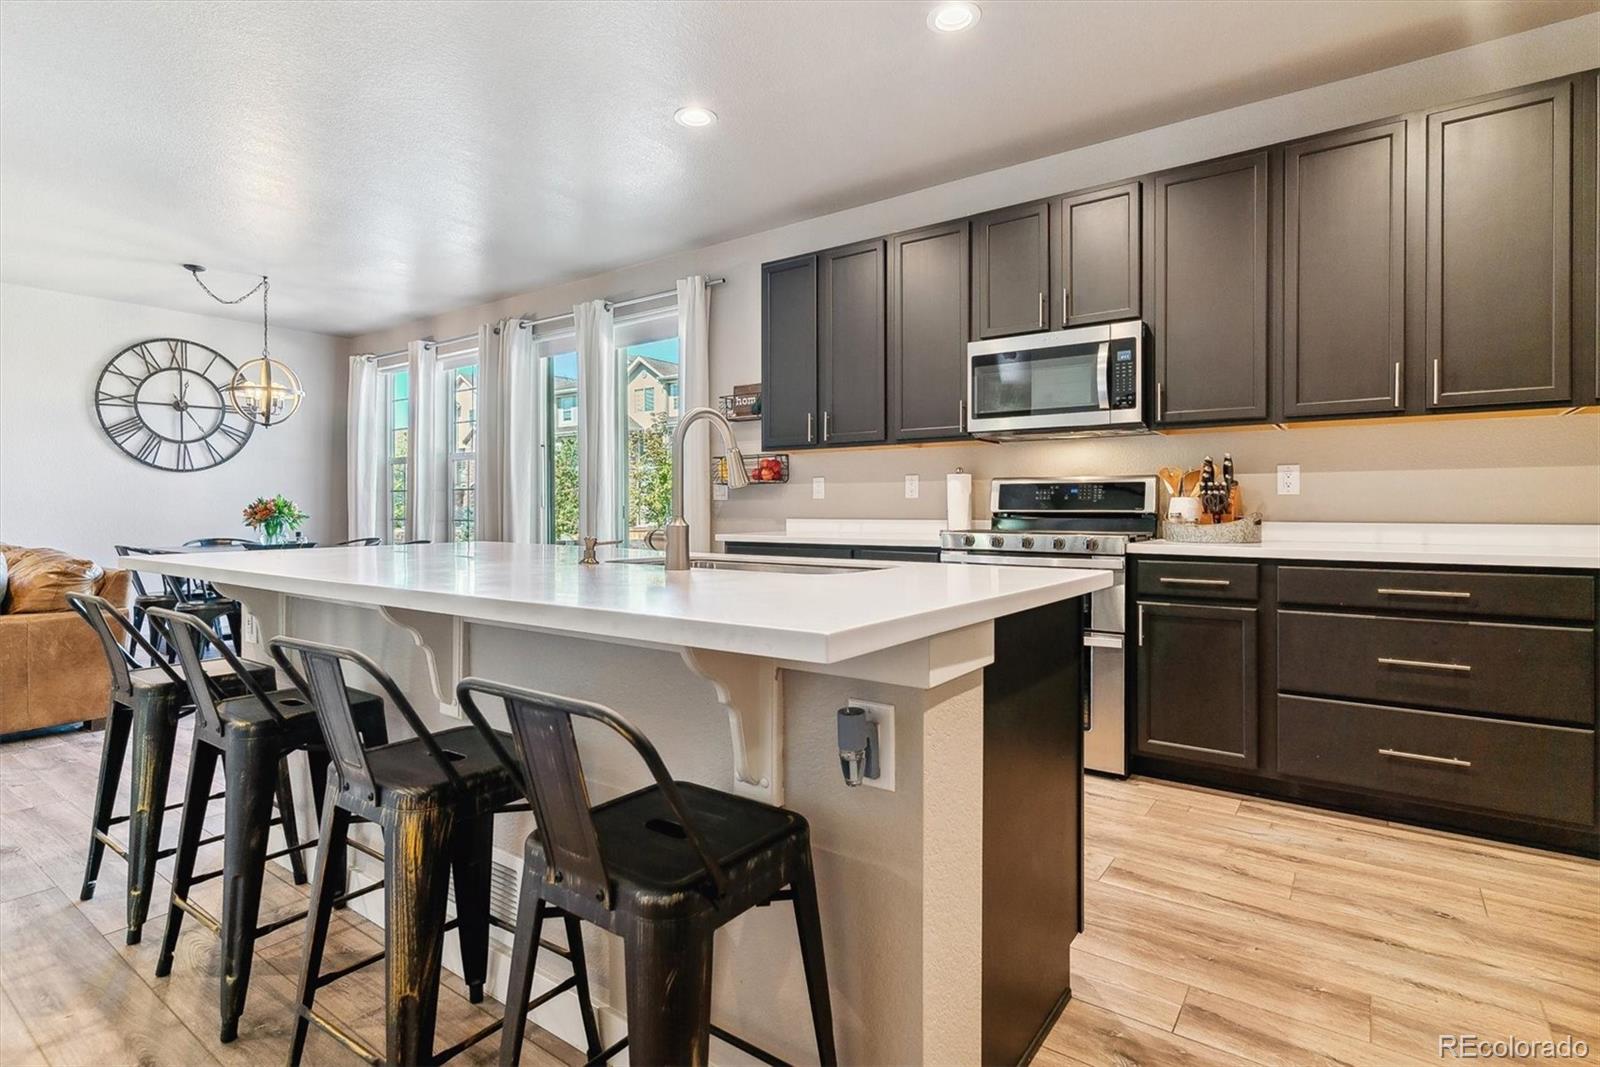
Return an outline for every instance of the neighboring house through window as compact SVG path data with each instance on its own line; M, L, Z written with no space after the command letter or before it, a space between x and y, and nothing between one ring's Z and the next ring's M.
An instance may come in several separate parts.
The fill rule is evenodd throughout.
M450 540L466 543L475 539L477 506L477 388L478 354L475 338L455 345L441 344L439 350L439 366L445 380L444 398L446 406L448 455L448 528Z

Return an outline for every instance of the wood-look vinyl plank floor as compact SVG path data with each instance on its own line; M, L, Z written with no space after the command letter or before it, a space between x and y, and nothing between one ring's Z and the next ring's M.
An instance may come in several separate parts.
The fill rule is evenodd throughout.
M1073 945L1074 996L1035 1060L1041 1067L1209 1067L1215 1065L1398 1067L1437 1063L1440 1033L1532 1039L1578 1037L1600 1049L1600 864L1586 860L1159 780L1090 778L1086 785L1086 931ZM72 733L0 745L0 1065L244 1065L281 1062L287 1053L302 931L296 923L262 939L239 1039L224 1047L216 1038L218 950L215 939L195 922L186 923L170 978L154 978L172 862L165 859L142 944L123 944L125 863L108 855L94 901L77 902L101 735ZM318 1007L376 1044L383 1036L382 969L377 965L323 990ZM441 994L439 1044L464 1036L495 1016L499 1004L470 1005L459 980L447 975ZM348 909L335 916L324 967L354 960L381 947L382 930ZM263 917L304 908L305 891L275 864L265 885ZM578 1051L531 1025L523 1062L544 1066L579 1062ZM305 1062L346 1066L357 1060L333 1039L312 1029ZM180 736L171 796L179 796L190 749L187 726ZM495 1061L494 1039L462 1058L468 1064ZM220 882L200 888L196 900L216 911ZM221 846L203 849L199 870L220 865ZM208 830L221 830L221 801L208 812ZM179 820L173 812L163 837L172 844Z

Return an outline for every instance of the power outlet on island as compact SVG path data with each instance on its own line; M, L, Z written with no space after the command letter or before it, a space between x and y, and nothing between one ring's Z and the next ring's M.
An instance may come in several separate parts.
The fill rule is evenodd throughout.
M813 477L811 481L812 499L817 500L825 499L825 479L822 477Z
M879 756L879 776L875 779L863 778L861 785L891 792L895 791L895 749L894 706L848 697L845 704L862 708L866 711L868 720L878 726Z
M261 634L259 620L253 613L245 612L243 616L243 641L248 644L260 645L264 643Z
M904 477L904 497L911 500L918 499L920 490L919 479L919 475L911 474Z
M1277 465L1276 472L1277 495L1299 495L1301 491L1300 486L1300 465Z

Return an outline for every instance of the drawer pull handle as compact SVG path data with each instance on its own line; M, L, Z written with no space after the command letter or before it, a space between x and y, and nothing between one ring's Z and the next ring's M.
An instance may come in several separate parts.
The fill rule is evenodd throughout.
M1219 579L1186 578L1176 577L1160 577L1159 582L1165 584L1213 587L1226 587L1231 585L1231 580Z
M1381 665L1437 670L1462 673L1469 673L1472 666L1464 664L1424 661L1385 657L1378 657L1377 662Z
M1423 589L1389 588L1379 587L1376 592L1383 595L1463 599L1470 598L1472 594L1468 591L1428 590Z
M1471 761L1450 757L1443 757L1384 748L1377 749L1379 755L1394 758L1432 764L1467 768L1473 766Z

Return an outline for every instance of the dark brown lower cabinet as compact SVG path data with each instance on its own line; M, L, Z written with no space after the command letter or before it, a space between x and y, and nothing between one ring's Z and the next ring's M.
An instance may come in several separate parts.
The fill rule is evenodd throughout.
M1140 752L1232 767L1255 768L1258 760L1257 608L1250 606L1142 601L1137 604L1137 638L1139 647L1137 748Z
M1137 612L1133 704L1136 717L1133 771L1592 855L1600 855L1600 737L1597 733L1597 615L1600 573L1265 561L1260 564L1141 556L1130 560L1130 618Z

